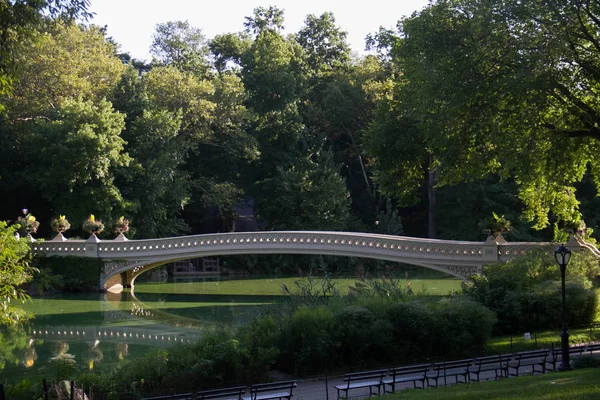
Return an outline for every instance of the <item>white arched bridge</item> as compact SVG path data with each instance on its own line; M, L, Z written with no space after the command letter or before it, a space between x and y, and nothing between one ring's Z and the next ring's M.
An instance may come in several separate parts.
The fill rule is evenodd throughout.
M195 235L169 238L138 240L126 240L122 235L116 240L99 240L93 235L87 240L53 240L45 242L35 242L32 246L34 253L51 256L68 256L100 258L105 264L99 283L101 289L108 289L116 285L133 285L135 278L145 271L170 262L191 258L230 255L263 254L303 254L345 256L379 259L410 264L441 271L465 279L471 275L479 273L484 265L501 262L523 255L532 250L545 248L554 250L556 244L545 242L505 242L502 238L496 239L490 236L485 242L455 241L362 233L315 231L258 231ZM573 236L567 245L574 251L588 250L600 257L600 252L594 247Z

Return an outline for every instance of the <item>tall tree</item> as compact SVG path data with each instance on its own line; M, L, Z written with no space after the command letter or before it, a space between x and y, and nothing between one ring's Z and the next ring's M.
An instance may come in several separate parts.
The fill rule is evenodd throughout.
M111 104L104 100L97 103L81 100L65 100L60 109L51 116L49 120L43 120L30 127L30 133L24 137L24 156L29 168L20 176L40 191L43 198L49 202L56 213L68 214L74 221L83 221L88 214L94 213L110 220L124 207L124 199L114 182L116 169L128 165L130 158L124 151L124 141L120 136L124 126L124 115L114 111Z
M564 0L549 3L538 1L525 2L515 1L504 2L464 0L441 0L399 23L398 39L390 41L392 61L400 72L392 110L408 130L378 131L383 135L392 135L402 142L411 137L418 137L420 151L418 157L428 154L432 158L427 169L439 171L439 186L473 180L495 173L503 177L514 177L519 187L519 197L526 205L524 216L538 228L546 227L552 215L561 220L579 219L573 183L581 180L588 165L597 172L598 159L593 156L598 147L593 124L596 107L593 100L597 86L593 55L597 35L598 5L590 1L575 2ZM382 186L391 192L408 190L407 186L397 189L405 174L400 164L405 160L416 166L419 160L407 154L394 161L375 151L378 163L389 163L390 169L381 171ZM384 171L395 171L387 175L389 185L383 181Z
M153 41L149 52L156 57L156 62L160 65L174 66L182 70L196 73L202 75L206 73L208 69L208 64L206 58L208 52L207 41L201 30L190 25L188 21L171 21L157 25L153 37Z
M76 18L87 20L92 14L88 11L90 0L16 0L12 1L2 0L0 4L0 96L11 93L18 64L15 60L16 51L21 44L29 39L32 34L46 22L50 20L72 20ZM3 98L0 98L0 112L4 110Z

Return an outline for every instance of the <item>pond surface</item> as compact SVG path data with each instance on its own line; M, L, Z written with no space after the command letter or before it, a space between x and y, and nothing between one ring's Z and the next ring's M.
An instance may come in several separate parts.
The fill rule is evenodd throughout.
M284 301L281 291L282 284L293 290L297 277L282 278L262 278L240 279L205 278L193 280L156 283L136 283L135 292L109 293L67 294L33 299L22 307L35 316L28 327L9 334L0 334L0 383L13 383L25 378L36 380L41 378L56 379L56 360L67 360L79 370L98 370L111 367L124 360L133 360L150 351L197 339L206 330L221 326L233 327L243 325L260 313ZM417 290L424 286L429 294L445 294L460 287L460 280L436 274L411 281ZM338 279L338 288L344 293L356 278Z

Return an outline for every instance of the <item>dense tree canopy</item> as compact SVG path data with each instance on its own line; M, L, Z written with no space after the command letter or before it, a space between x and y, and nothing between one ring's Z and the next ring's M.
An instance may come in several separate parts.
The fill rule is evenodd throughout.
M440 0L399 23L397 33L391 40L389 31L379 36L380 44L388 48L392 63L399 73L393 99L383 105L383 109L371 128L371 148L379 166L378 179L383 190L391 194L410 197L428 170L437 169L439 185L452 185L496 174L504 178L513 177L518 185L518 196L525 205L524 217L538 228L546 227L552 218L569 221L579 219L578 204L573 183L581 181L588 169L597 177L597 109L595 100L597 88L596 64L598 28L598 5L594 2L565 0L549 2ZM396 154L390 147L394 145L407 149Z
M573 222L598 208L593 185L599 182L597 114L599 5L588 1L559 0L550 1L439 0L399 22L396 30L382 28L367 38L374 55L353 56L344 31L330 12L308 16L299 31L284 36L285 13L277 7L258 8L243 21L245 30L208 37L187 21L169 21L157 25L151 49L154 59L148 65L118 52L118 44L93 25L76 25L58 15L86 16L87 2L0 2L0 15L13 15L2 22L27 41L3 34L0 40L11 45L1 57L3 82L0 104L5 107L0 123L0 195L7 199L6 219L24 206L35 208L43 223L39 234L48 234L46 221L60 213L76 221L93 212L111 225L117 216L128 215L134 228L129 235L149 237L236 229L238 210L251 203L261 229L337 229L370 230L461 239L482 239L481 222L495 212L512 220L513 239L551 238L551 230L533 231L553 223ZM593 229L598 220L584 216Z

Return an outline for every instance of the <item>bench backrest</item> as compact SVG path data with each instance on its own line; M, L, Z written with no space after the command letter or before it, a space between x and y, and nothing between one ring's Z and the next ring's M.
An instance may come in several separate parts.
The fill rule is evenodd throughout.
M431 368L431 364L422 364L418 365L406 366L401 367L397 367L390 369L390 374L393 376L409 375L416 374L423 374Z
M600 349L600 343L596 343L594 344L590 344L586 346L585 347L585 351L589 352L591 353L595 351L599 351Z
M447 361L435 363L432 368L437 371L444 371L447 369L462 368L466 368L473 363L473 359L465 359L463 360Z
M388 373L388 369L381 369L383 370L363 371L365 372L349 373L344 375L344 381L349 383L353 381L367 380L372 379L377 379L381 380Z
M272 391L283 391L281 390L287 391L291 396L293 388L297 386L297 380L291 380L289 381L283 381L267 383L259 384L255 384L251 386L251 397L255 398L257 393Z
M217 389L201 391L197 392L195 396L196 400L206 399L210 399L224 397L228 397L234 399L241 399L246 391L246 386L238 386L236 387L232 387Z
M193 398L193 393L182 393L181 394L177 394L167 395L154 397L144 398L140 400L184 400L188 399Z
M520 352L515 354L515 358L518 360L524 360L537 358L541 359L545 359L548 355L548 350L536 350L532 351Z
M479 365L484 365L497 363L503 361L501 357L501 355L493 355L495 356L491 356L479 357L474 360L474 364ZM507 360L510 356L505 356Z

